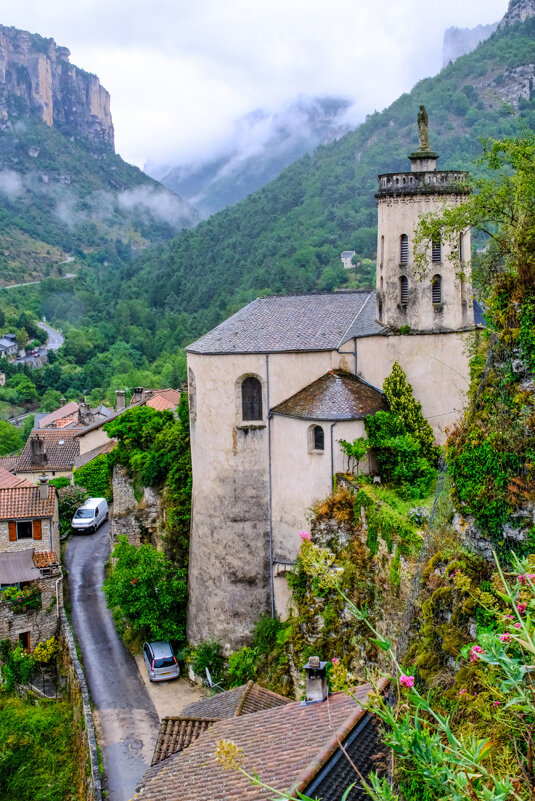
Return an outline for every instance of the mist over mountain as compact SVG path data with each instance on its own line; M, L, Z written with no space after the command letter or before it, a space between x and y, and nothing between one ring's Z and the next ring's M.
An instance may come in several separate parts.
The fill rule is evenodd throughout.
M97 77L69 63L69 50L36 34L0 25L0 284L13 283L61 273L60 263L73 254L80 258L102 246L124 252L167 239L181 229L196 222L199 216L186 202L136 168L124 162L114 151L114 131L110 108L110 96Z
M479 25L474 28L465 28L451 27L446 30L444 34L443 53L442 63L443 67L454 61L459 57L473 51L479 44L487 39L497 29L499 22L486 25Z
M145 171L185 199L205 216L236 203L279 175L283 169L320 145L329 143L347 133L356 123L351 118L351 101L343 97L312 97L300 96L297 100L278 111L256 110L236 121L232 136L220 144L217 151L195 162L173 166L150 163L145 165Z

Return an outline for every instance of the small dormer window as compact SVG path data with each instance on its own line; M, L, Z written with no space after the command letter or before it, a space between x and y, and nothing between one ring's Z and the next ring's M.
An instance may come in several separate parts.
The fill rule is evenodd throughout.
M406 306L408 302L408 290L409 292L408 278L405 276L401 276L399 280L399 293L400 303L402 306Z
M440 263L442 260L442 254L441 241L439 237L437 237L432 240L432 263Z
M402 234L400 238L400 265L404 266L408 264L409 259L408 242L408 234Z
M432 301L433 305L438 305L442 303L442 276L437 274L433 277L432 282Z

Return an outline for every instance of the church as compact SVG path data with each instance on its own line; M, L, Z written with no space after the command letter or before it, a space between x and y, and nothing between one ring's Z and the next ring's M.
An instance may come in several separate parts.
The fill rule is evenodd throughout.
M470 231L466 231L455 244L435 241L430 246L426 276L420 280L415 269L413 238L420 216L462 202L468 193L467 173L435 169L438 156L429 146L425 108L418 117L420 146L410 156L410 171L379 175L376 290L258 298L187 348L193 482L192 520L189 577L188 638L192 644L215 637L228 653L249 641L252 628L262 613L285 615L288 598L286 575L292 567L300 546L299 531L307 528L307 510L331 491L335 474L346 470L347 460L338 442L365 436L364 417L389 407L380 388L396 360L401 364L439 443L445 442L445 431L462 413L469 384L467 339L480 321L480 309L474 309L470 279ZM364 459L360 470L371 469Z

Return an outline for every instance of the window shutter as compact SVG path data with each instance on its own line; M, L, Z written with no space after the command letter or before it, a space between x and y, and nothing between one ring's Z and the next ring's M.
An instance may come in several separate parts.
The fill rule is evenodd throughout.
M442 301L441 275L435 275L432 280L432 304L442 304Z
M42 521L40 520L34 520L33 523L33 539L36 540L41 540L42 538Z
M432 241L432 263L440 263L442 260L441 243L440 239L436 239Z
M407 265L409 260L408 255L408 235L402 234L400 238L400 265Z
M400 276L400 301L401 305L407 305L408 301L408 280L406 276Z
M16 541L17 539L17 531L16 522L14 521L9 521L8 525L9 537L9 541Z
M247 377L242 383L242 420L262 420L262 387L260 381L254 377Z

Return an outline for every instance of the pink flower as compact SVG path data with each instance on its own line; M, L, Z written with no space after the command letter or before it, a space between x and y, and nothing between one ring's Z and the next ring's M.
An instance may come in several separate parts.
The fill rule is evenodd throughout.
M335 657L334 656L331 660L331 663L336 666L336 664L337 666L340 662L339 658Z
M299 535L303 542L305 541L309 541L311 540L311 536L310 533L303 531L302 530L299 534Z
M521 624L518 622L517 621L514 625L515 630L516 629L520 629L521 628Z
M511 634L507 632L502 634L501 634L499 638L501 642L509 642L511 638Z
M526 579L526 578L525 574L519 574L517 578L518 578L518 582L522 585L525 583Z
M517 604L517 609L520 614L524 614L526 611L527 607L527 603L522 602Z
M466 692L468 692L466 688L462 688L464 689L459 690L458 694L457 692L458 697L462 697L468 693Z
M476 662L479 658L480 654L485 654L486 652L478 645L474 645L476 646L473 646L470 652L469 659L471 663Z
M414 685L415 680L414 676L410 676L403 674L400 677L400 684L408 688L412 688Z
M496 707L498 707L500 705L500 701L497 700L493 702L493 706Z
M502 619L504 621L508 620L512 620L514 619L512 615L508 614L509 615L504 615Z

